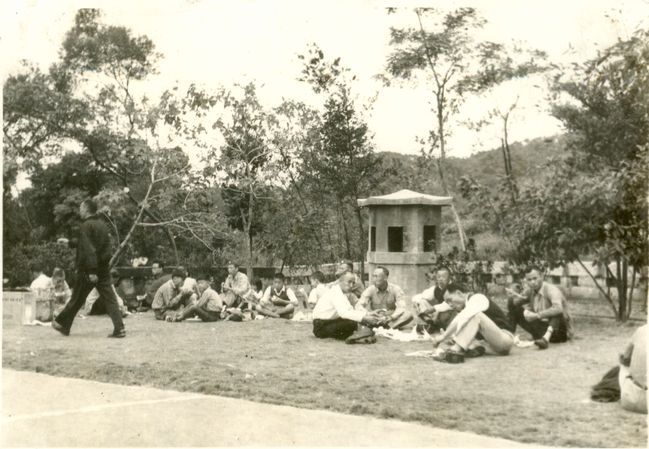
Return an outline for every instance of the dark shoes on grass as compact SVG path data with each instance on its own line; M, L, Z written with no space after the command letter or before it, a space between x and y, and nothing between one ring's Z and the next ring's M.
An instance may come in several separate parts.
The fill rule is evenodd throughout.
M69 336L70 331L54 320L52 320L51 324L52 328L60 333L65 336Z
M124 338L126 335L125 329L120 329L122 330L115 331L107 336L109 337L107 338Z
M534 344L540 349L543 350L548 348L549 346L549 342L545 338L541 338L541 339L534 340Z
M482 356L487 352L483 346L478 346L476 347L468 350L464 352L464 357L469 358L474 358Z
M369 344L376 343L376 336L375 338L374 333L370 328L362 327L355 332L344 341L348 344Z
M464 358L465 358L464 354L457 352L448 350L432 357L435 361L453 364L464 363Z

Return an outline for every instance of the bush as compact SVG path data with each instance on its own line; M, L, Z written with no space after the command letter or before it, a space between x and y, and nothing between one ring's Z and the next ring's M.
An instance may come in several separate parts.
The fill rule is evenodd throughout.
M51 276L52 272L55 267L59 267L64 269L66 274L66 281L71 285L74 281L74 272L75 252L66 245L50 242L51 243L33 244L21 244L5 249L9 250L3 254L3 262L4 268L3 277L8 278L10 287L28 286L31 282L31 277L30 268L33 263L40 263L46 275Z

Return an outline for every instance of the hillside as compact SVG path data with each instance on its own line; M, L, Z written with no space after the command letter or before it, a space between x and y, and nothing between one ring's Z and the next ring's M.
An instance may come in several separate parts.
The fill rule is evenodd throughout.
M466 158L448 157L447 176L455 204L463 222L468 237L474 239L479 253L495 257L501 253L504 243L500 237L486 230L484 224L478 219L472 216L472 212L456 190L457 182L462 176L470 176L483 185L494 188L504 174L504 166L501 148L497 148L476 153ZM389 174L376 194L387 194L404 188L425 193L442 195L442 191L434 165L415 155L408 155L392 152L380 152ZM543 172L542 168L551 158L561 154L565 147L565 142L562 136L539 138L527 142L510 144L513 173L519 185L534 180ZM445 207L443 215L445 226L442 252L448 251L454 246L459 245L450 209Z

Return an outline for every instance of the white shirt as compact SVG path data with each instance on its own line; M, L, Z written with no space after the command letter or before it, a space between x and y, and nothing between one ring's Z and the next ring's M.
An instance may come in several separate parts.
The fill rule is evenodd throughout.
M269 286L265 291L261 301L262 304L268 304L272 303L271 298L274 296L279 296L285 291L289 301L295 306L297 306L299 302L293 290L284 285L280 291L276 292L272 286Z
M339 284L336 284L329 288L326 292L318 301L313 311L313 319L330 320L341 318L359 322L363 319L367 312L359 310L355 310L349 301L346 294L342 292Z
M313 305L317 304L318 300L328 291L328 287L324 284L318 284L317 286L310 291L308 298L308 303Z
M50 277L49 277L44 274L40 274L38 277L33 280L30 286L30 290L47 290L51 288L53 289L53 284Z

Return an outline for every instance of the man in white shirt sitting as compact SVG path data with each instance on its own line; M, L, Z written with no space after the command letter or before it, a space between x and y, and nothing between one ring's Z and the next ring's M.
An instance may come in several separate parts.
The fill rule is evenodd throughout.
M29 288L34 291L41 290L47 291L53 288L53 284L51 278L45 275L42 268L40 264L34 263L31 267L32 278L33 280Z
M285 280L282 273L276 273L274 277L273 284L267 288L259 304L255 309L259 314L274 318L282 318L291 319L299 303L297 298L292 289L285 285Z
M355 310L349 300L347 295L354 286L356 281L356 276L350 272L345 272L340 277L318 301L313 311L313 333L318 338L330 338L345 340L347 344L360 343L372 343L376 342L373 331L369 328L378 325L383 318L376 312L371 312L364 310Z

